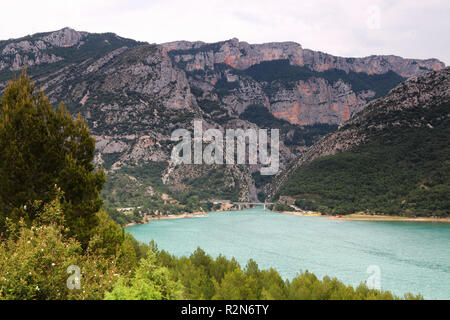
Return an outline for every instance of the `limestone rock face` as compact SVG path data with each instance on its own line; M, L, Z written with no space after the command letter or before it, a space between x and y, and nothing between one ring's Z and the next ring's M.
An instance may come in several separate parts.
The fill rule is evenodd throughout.
M416 75L432 70L439 70L445 67L445 64L436 59L429 59L425 60L415 59L406 59L396 56L391 55L385 56L372 56L361 58L346 58L329 55L321 52L317 52L310 50L304 50L304 64L312 67L312 69L319 71L323 71L334 68L348 72L363 72L371 75L376 74L382 74L392 70L403 77L407 78Z
M213 44L206 44L202 42L196 42L190 43L185 41L162 44L168 51L174 51L176 54L176 62L182 62L186 63L186 71L201 70L207 68L211 68L218 63L223 63L237 69L246 69L256 64L266 61L289 59L294 64L303 65L303 50L301 45L292 42L278 43L269 43L257 45L251 45L245 42L240 42L235 38L230 40Z
M200 88L204 97L215 100L223 104L233 113L240 114L250 105L257 104L266 106L274 116L284 119L293 124L308 125L319 123L341 124L348 119L366 103L375 97L386 94L388 90L406 78L420 74L426 71L442 69L445 65L436 59L421 60L409 59L393 56L373 56L362 58L345 58L305 49L299 44L293 42L271 43L253 45L234 39L227 41L211 44L181 41L168 43L162 45L168 52L177 66L186 71L191 86ZM276 73L277 65L266 63L288 61L288 65L281 71L269 80L263 80L255 77L253 68L258 68L263 73ZM374 80L371 85L360 89L360 83ZM380 90L379 83L391 83ZM218 85L227 88L217 90ZM366 80L356 79L362 75ZM286 73L290 78L286 79Z
M361 94L357 94L351 90L351 87L343 81L339 81L330 86L325 79L315 78L305 82L301 81L292 89L288 90L280 90L273 98L273 102L270 107L273 114L277 117L282 118L292 123L303 125L318 123L336 123L340 124L349 119L351 115L365 104L367 97L371 98L376 94L372 91L364 92Z
M235 38L227 41L211 44L200 42L179 41L162 44L168 51L173 51L176 62L185 62L187 71L210 69L217 63L224 63L236 69L246 69L256 64L266 61L281 60L288 59L292 65L307 66L316 71L321 72L331 69L336 69L346 71L363 72L369 74L382 74L391 70L404 77L414 76L428 70L439 70L446 66L437 59L420 60L416 59L406 59L396 56L372 56L361 58L351 58L339 57L303 48L300 44L293 42L287 42L256 44L248 44Z
M26 37L18 41L10 40L6 41L6 45L2 46L2 42L0 42L0 50L1 54L0 59L0 70L7 68L10 70L15 71L19 70L26 65L30 67L35 65L50 64L63 60L63 58L52 52L54 48L61 47L69 47L77 45L81 43L83 38L85 38L88 34L84 32L79 32L69 28L65 28L61 30L49 33L35 35Z
M70 28L65 28L55 32L50 33L50 34L43 37L43 40L53 46L58 47L68 47L73 46L77 44L82 40L86 33L81 33L77 31Z

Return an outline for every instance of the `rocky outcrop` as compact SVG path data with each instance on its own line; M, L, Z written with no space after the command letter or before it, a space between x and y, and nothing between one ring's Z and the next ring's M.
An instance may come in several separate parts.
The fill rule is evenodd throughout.
M214 64L223 63L237 69L246 69L256 64L266 61L289 59L294 64L299 65L303 65L303 50L300 45L292 42L278 43L269 43L258 45L251 45L245 42L240 42L235 38L230 40L213 44L206 44L202 42L197 42L189 43L184 41L167 43L161 45L168 50L174 53L176 63L186 63L186 71L203 70L209 68L213 68Z
M88 33L83 32L83 33L77 31L70 28L65 28L55 32L50 33L42 38L43 40L53 46L58 47L68 47L73 46L79 43Z
M367 98L371 98L376 94L372 91L357 94L352 91L350 86L343 81L339 81L331 85L325 80L320 78L314 78L307 81L300 81L293 89L286 89L282 88L270 99L273 101L270 105L271 112L277 117L287 120L292 123L303 125L318 123L335 123L340 124L349 119L351 115L365 104Z
M114 50L98 60L94 63L92 64L86 69L85 74L87 74L98 70L103 66L110 61L115 57L119 55L128 49L129 48L125 46L118 49Z
M8 40L5 45L0 44L1 55L0 60L0 70L7 68L10 70L15 71L19 70L26 65L30 67L36 65L55 63L64 59L51 52L52 49L58 47L70 47L81 43L82 39L88 35L88 33L82 33L69 28L64 28L64 29L54 32L29 36L20 41Z
M432 70L439 70L445 67L445 64L436 59L429 59L425 60L415 59L404 59L404 58L392 55L371 56L362 58L350 58L338 57L323 53L310 50L304 50L303 60L304 64L319 72L331 69L335 69L342 70L346 72L363 72L370 75L377 74L383 74L389 71L393 71L403 77L407 78L413 76Z
M100 35L77 31L70 28L65 28L54 32L40 33L24 37L16 40L12 39L4 41L0 41L0 71L16 71L21 69L26 65L29 67L40 65L51 64L65 60L72 62L91 49L86 49L94 43L98 50L107 53L115 50L118 42L131 47L140 43L127 39L123 39L113 34L108 34ZM66 55L66 59L61 56L61 48L67 48ZM91 54L95 54L99 52L91 52Z
M349 58L339 57L307 49L303 49L301 45L294 42L287 42L256 44L248 44L235 38L227 41L211 44L200 42L193 42L179 41L162 44L167 50L173 52L176 62L186 64L186 71L202 70L213 68L214 64L223 63L237 69L246 69L256 64L266 61L281 60L288 59L292 65L307 66L316 71L321 72L331 69L336 69L348 72L363 72L369 74L382 74L391 70L404 77L414 76L428 70L439 70L446 66L437 59L420 60L416 59L406 59L396 56L372 56L361 58Z

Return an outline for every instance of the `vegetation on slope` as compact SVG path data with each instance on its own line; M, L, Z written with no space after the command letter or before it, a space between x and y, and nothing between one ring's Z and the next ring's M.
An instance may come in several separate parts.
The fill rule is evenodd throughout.
M241 73L248 75L258 81L262 81L270 83L275 81L283 83L287 86L291 83L299 80L306 81L313 77L326 79L329 83L333 84L339 80L343 81L350 84L352 88L356 93L367 90L372 90L376 93L375 98L383 96L389 92L388 91L406 79L392 71L382 74L369 75L365 73L359 73L351 71L347 73L343 70L331 69L321 72L315 71L307 67L290 65L289 60L274 60L272 61L265 61L250 67Z
M109 203L120 206L121 205L135 206L140 204L151 196L151 195L147 190L150 185L155 191L168 193L169 191L168 187L162 183L161 176L164 170L167 166L167 162L152 162L142 166L137 166L133 167L129 166L125 166L116 171L113 171L108 174L108 181L106 182L101 194Z
M174 190L174 186L170 186L163 184L161 177L167 166L167 162L151 162L144 165L135 167L125 166L116 171L110 173L101 194L105 200L105 209L116 222L122 225L125 225L131 222L142 222L142 216L139 212L153 215L158 214L166 215L171 214L180 214L196 212L211 209L210 203L200 203L200 199L208 199L216 197L227 199L230 198L237 199L236 196L239 190L236 188L224 188L224 173L218 169L218 171L212 170L204 176L190 179L183 179L183 183L186 184L188 191L180 191ZM132 207L136 208L132 215L119 212L115 208Z
M203 175L192 178L184 178L183 183L188 186L189 191L185 194L188 197L196 196L200 199L227 199L233 201L238 201L240 187L238 182L233 179L228 179L227 175L231 173L222 166L217 166L215 169L209 170Z
M262 128L279 128L281 134L286 137L283 140L286 145L311 146L323 136L338 129L338 124L333 124L319 123L311 125L303 126L292 124L283 119L277 118L263 105L249 105L246 109L240 116L241 119L254 123Z
M53 54L58 57L63 58L63 60L52 63L37 65L33 66L29 71L32 77L47 76L52 73L57 71L64 67L70 67L73 65L78 64L88 59L98 58L103 56L112 51L125 46L132 47L142 44L144 44L130 39L122 38L112 33L105 33L101 34L90 34L85 37L81 46L58 47L54 46L42 51L51 56ZM28 41L33 42L38 40L49 33L40 33L13 40L14 42L23 41ZM0 71L0 81L9 80L13 75L15 73L7 68ZM5 40L3 43L0 43L0 51L10 42ZM27 53L33 60L35 57L35 53Z

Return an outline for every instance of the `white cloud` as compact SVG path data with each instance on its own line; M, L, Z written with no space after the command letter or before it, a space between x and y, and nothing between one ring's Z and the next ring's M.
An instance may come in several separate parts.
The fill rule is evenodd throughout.
M365 56L373 54L394 54L406 57L423 58L436 57L450 64L450 42L447 37L450 30L450 0L400 0L396 1L380 0L367 1L355 0L336 0L332 1L318 0L278 0L274 1L262 0L204 0L200 1L166 0L143 1L107 0L49 1L9 1L2 4L2 18L0 22L0 39L14 38L38 32L56 30L66 26L89 32L113 32L122 36L153 43L158 43L176 40L202 40L208 42L218 41L236 37L243 41L254 43L277 41L298 41L303 47L343 56ZM373 21L373 7L379 8L379 20Z

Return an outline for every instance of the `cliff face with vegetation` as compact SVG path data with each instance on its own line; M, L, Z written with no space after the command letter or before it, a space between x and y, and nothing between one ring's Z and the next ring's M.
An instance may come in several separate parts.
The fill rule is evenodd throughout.
M86 118L92 134L96 139L96 164L105 168L108 176L106 199L115 205L136 205L151 196L166 193L185 199L194 196L237 200L256 199L261 189L270 179L261 177L257 166L185 166L173 167L168 161L173 144L169 135L177 128L192 129L192 120L204 119L204 128L279 128L281 132L281 163L282 167L325 134L333 131L368 101L385 93L407 77L444 67L438 60L410 60L391 56L356 59L342 58L304 49L296 43L278 43L251 45L234 39L214 44L179 42L160 45L151 45L120 37L114 34L94 34L66 28L58 31L33 35L18 39L0 41L0 92L19 69L26 66L31 77L46 93L53 104L63 101L73 115L80 114ZM135 199L134 203L127 203L127 199Z
M338 57L302 48L299 44L290 42L253 45L234 39L212 44L182 41L163 44L178 67L186 71L191 84L199 90L201 98L216 99L231 108L233 112L240 114L251 104L261 104L266 106L275 116L286 120L293 124L310 125L317 123L339 124L349 119L351 115L372 98L386 94L390 89L406 78L431 70L438 70L444 67L443 63L435 59L424 60L406 59L394 56L372 56L364 58L348 58Z
M359 113L347 122L337 131L326 136L294 161L290 167L280 174L266 190L271 196L286 195L294 196L301 207L322 211L326 213L341 214L363 211L375 213L446 216L450 214L450 163L450 146L448 137L450 136L450 67L442 70L429 72L421 76L411 78L394 89L385 97L372 101Z
M442 62L435 59L422 60L414 59L405 59L394 56L373 56L362 58L344 58L302 48L300 44L293 42L288 42L257 44L248 44L235 38L230 40L211 44L200 42L177 41L163 44L162 46L175 55L177 62L182 62L186 64L186 70L191 71L214 67L214 64L224 63L236 69L243 70L266 61L289 60L291 65L308 66L314 71L321 72L331 69L342 70L346 72L363 72L369 74L383 74L391 70L404 77L409 77L417 74L426 69L442 69Z

